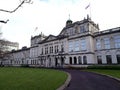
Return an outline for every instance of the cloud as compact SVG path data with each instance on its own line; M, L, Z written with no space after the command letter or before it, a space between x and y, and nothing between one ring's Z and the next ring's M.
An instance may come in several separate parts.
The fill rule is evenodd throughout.
M71 19L74 21L79 21L86 17L87 11L85 10L85 6L88 5L89 1L90 0L34 0L34 3L32 4L25 4L14 13L13 14L1 13L0 14L0 19L7 20L5 19L10 19L10 20L7 24L2 26L3 36L7 39L11 41L17 41L20 43L20 47L27 45L28 47L30 44L30 39L31 35L35 35L40 33L42 32L46 35L52 34L54 35L58 35L65 25L66 21L69 17L69 13L71 15ZM104 1L104 4L101 0L99 1L91 0L91 6L92 20L100 24L100 27L102 30L105 29L117 26L119 25L120 19L118 19L120 15L120 13L118 13L120 7L119 2L120 2L119 0L115 0L117 1L115 3L114 0L110 0L108 4L107 1ZM13 3L9 2L12 0L4 0L7 2L8 1L9 3L2 5L3 4L0 0L0 7L5 6L10 8L12 4L13 5L12 7L16 7L13 4L18 5L19 3L15 2L20 0L17 0ZM34 32L35 27L39 27L38 28L37 32ZM106 5L107 2L107 7ZM111 7L112 6L114 7Z

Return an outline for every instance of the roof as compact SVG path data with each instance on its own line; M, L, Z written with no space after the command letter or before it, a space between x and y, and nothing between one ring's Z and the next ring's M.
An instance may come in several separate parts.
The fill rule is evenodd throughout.
M77 21L64 27L60 33L59 35L65 30L69 28L74 27L76 25L80 25L86 23L90 23L96 27L99 28L98 25L99 24L96 24L89 18L85 19L84 19L80 21Z

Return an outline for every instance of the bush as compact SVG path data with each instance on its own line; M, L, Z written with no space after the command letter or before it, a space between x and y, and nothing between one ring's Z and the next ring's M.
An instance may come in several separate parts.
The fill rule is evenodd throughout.
M116 70L120 70L120 65L94 65L92 66L88 66L87 69L103 69Z
M0 65L0 67L4 67L4 65Z
M77 70L82 69L86 69L88 67L76 67L68 65L66 68L71 69L79 69Z
M29 67L29 65L27 64L22 64L21 67Z

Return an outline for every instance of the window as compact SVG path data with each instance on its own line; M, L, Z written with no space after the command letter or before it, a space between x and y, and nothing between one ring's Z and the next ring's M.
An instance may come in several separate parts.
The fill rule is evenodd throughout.
M69 42L69 52L72 52L74 48L73 49L73 45L74 47L73 42Z
M58 46L57 44L56 48L57 54L59 51Z
M53 45L51 48L51 53L53 53Z
M49 47L45 48L45 54L49 53L48 52L48 48Z
M48 46L46 50L47 50L46 53L47 51L47 55L48 53Z
M120 54L115 56L117 57L117 63L120 64Z
M114 38L115 48L120 48L120 36L114 36Z
M105 49L110 49L110 39L108 38L104 38L104 43Z
M82 64L81 57L80 55L78 58L78 63L81 64Z
M77 41L79 40L75 41L75 46L74 44L75 48L75 51L79 51L79 41Z
M75 27L75 33L80 33L78 31L78 27Z
M55 54L56 52L56 46L54 47L55 49Z
M50 54L51 52L51 46L50 48Z
M62 44L61 47L61 52L64 52L64 48Z
M101 43L100 39L97 39L96 42L96 46L97 50L100 49L101 49Z
M85 27L84 26L80 26L80 33L86 32L85 31Z
M43 54L43 47L42 50L41 54Z
M83 64L87 64L87 57L85 56L83 56Z
M72 29L73 28L69 29L69 34L72 35L74 34L74 30Z
M101 56L97 56L97 58L98 64L102 64L102 57Z
M46 47L45 49L45 55L46 53Z
M112 64L112 60L111 55L106 55L107 64Z
M50 53L53 53L53 47L50 47Z
M80 45L81 43L81 50L86 50L86 40L84 39L82 39Z
M58 53L59 49L58 50L58 45L56 45L55 48L55 53Z

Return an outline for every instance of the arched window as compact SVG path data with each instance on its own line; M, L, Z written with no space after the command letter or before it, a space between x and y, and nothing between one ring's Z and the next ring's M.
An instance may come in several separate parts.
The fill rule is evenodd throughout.
M83 56L83 64L87 64L87 57L85 56Z
M82 64L81 56L79 56L78 59L78 64Z
M74 64L77 64L77 59L78 58L74 57Z
M68 58L70 59L69 62L71 65L72 63L72 57Z

